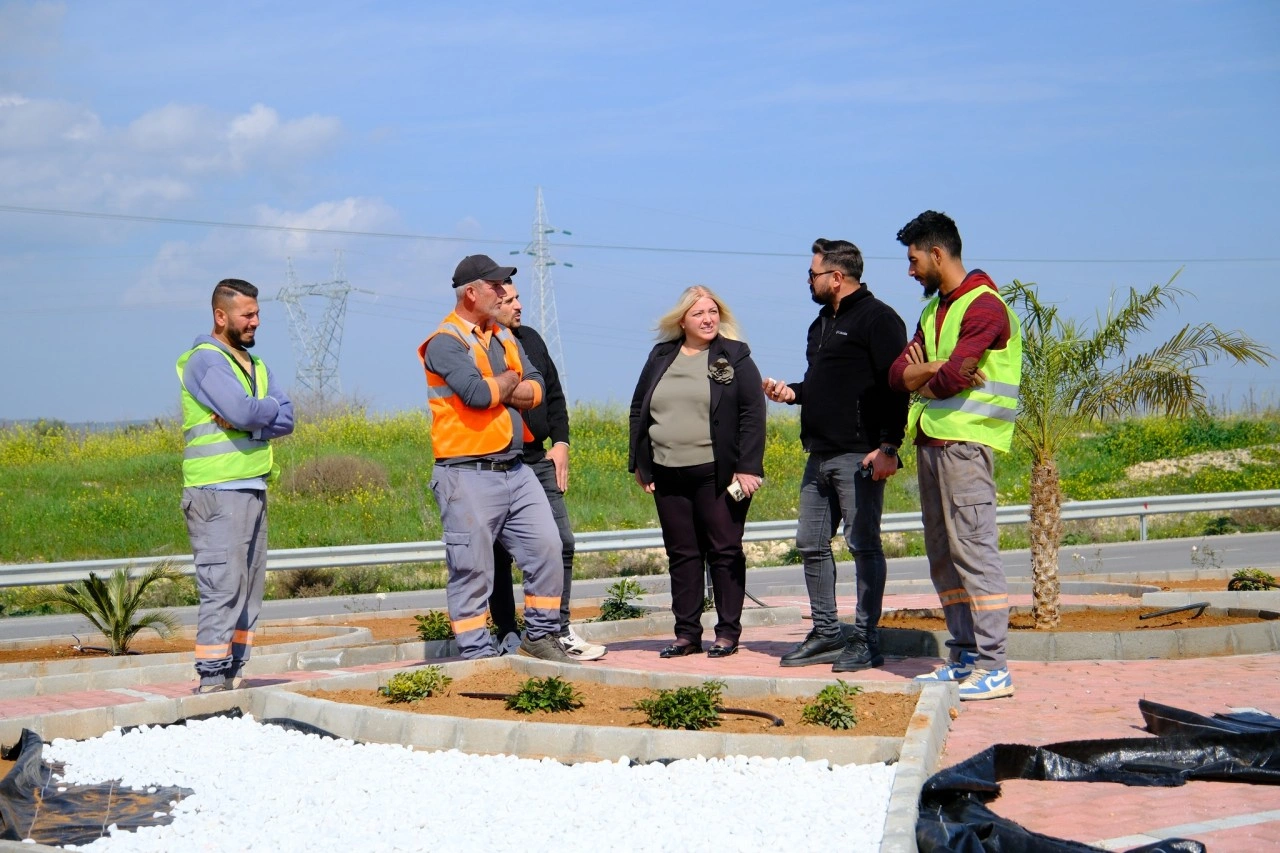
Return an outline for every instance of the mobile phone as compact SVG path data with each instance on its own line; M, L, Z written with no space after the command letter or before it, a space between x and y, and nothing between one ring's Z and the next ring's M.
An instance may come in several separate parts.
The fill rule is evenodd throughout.
M740 501L745 499L746 495L741 486L736 479L730 481L730 483L727 488L728 495L736 501Z

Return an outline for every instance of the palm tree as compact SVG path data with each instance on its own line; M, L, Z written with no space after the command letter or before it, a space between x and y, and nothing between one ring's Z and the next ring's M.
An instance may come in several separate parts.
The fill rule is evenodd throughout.
M163 638L170 636L180 625L174 614L166 611L141 612L144 591L154 583L164 580L179 580L182 576L167 563L160 563L135 580L131 579L126 568L116 569L105 581L92 571L86 580L54 588L37 590L32 598L34 604L56 604L65 606L86 617L107 639L109 653L114 656L127 654L129 645L135 636L144 629L153 629Z
M1204 390L1195 371L1224 355L1238 363L1253 362L1266 365L1274 355L1266 348L1239 331L1224 332L1210 323L1183 326L1174 335L1147 352L1131 356L1126 351L1132 340L1147 331L1149 323L1187 293L1173 286L1177 273L1166 283L1141 292L1132 288L1119 304L1114 296L1105 316L1098 315L1094 329L1059 315L1057 307L1041 301L1036 285L1015 280L1002 291L1008 305L1021 316L1023 336L1023 370L1015 438L1032 456L1029 533L1033 578L1033 616L1037 628L1050 628L1059 623L1060 586L1057 574L1058 550L1062 534L1061 507L1062 495L1056 456L1066 442L1103 418L1158 411L1174 417L1207 413Z

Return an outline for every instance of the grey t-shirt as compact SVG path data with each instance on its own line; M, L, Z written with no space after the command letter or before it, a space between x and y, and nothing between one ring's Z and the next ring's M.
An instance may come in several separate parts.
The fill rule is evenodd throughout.
M649 430L654 462L665 467L684 467L714 462L714 455L709 425L710 393L708 378L708 352L704 351L692 356L679 353L655 387L650 404L651 423Z

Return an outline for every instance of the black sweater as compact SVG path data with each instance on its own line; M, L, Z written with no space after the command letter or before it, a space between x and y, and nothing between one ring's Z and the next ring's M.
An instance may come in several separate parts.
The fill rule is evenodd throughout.
M825 453L865 453L883 444L900 445L904 436L909 395L891 390L887 382L889 367L907 346L905 323L891 307L875 298L864 283L857 291L842 298L836 311L825 305L808 331L807 366L803 382L790 384L795 393L795 404L801 405L801 440L806 451Z
M542 376L545 384L545 394L542 402L537 406L522 413L535 441L524 445L523 458L526 463L541 461L545 456L545 440L549 437L552 441L569 443L570 434L566 400L556 367L542 338L536 331L526 325L512 330L524 349L526 355Z

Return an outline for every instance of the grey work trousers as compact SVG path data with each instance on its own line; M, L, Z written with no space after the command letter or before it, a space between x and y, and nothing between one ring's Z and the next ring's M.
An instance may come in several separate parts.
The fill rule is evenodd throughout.
M467 660L495 655L487 627L487 607L493 584L493 543L499 541L522 569L524 581L526 637L532 641L557 632L563 583L560 539L545 492L531 469L522 463L504 472L480 470L465 464L434 466L430 487L439 507L449 575L446 596L451 620L460 654Z
M976 442L958 442L943 446L917 446L918 481L931 579L940 598L949 634L950 661L959 661L959 651L977 652L979 668L993 670L1005 668L1009 612L1007 583L999 550L992 448Z
M796 547L803 559L805 580L810 602L813 630L824 638L841 635L836 598L836 567L830 542L842 520L846 541L855 563L857 602L855 608L855 629L873 650L879 648L878 625L882 612L887 566L880 533L885 481L875 481L858 473L865 453L810 453L801 481Z
M203 681L215 682L225 677L237 675L251 656L254 632L262 604L267 553L266 490L228 490L188 487L183 490L181 503L193 552L199 598L194 667Z
M563 570L563 586L560 605L558 634L565 635L570 625L570 599L575 548L575 542L563 493L557 485L554 464L551 459L545 458L536 462L527 463L538 479L548 500L560 539ZM494 543L494 586L489 601L489 608L500 638L517 631L512 574L512 558L499 541Z

